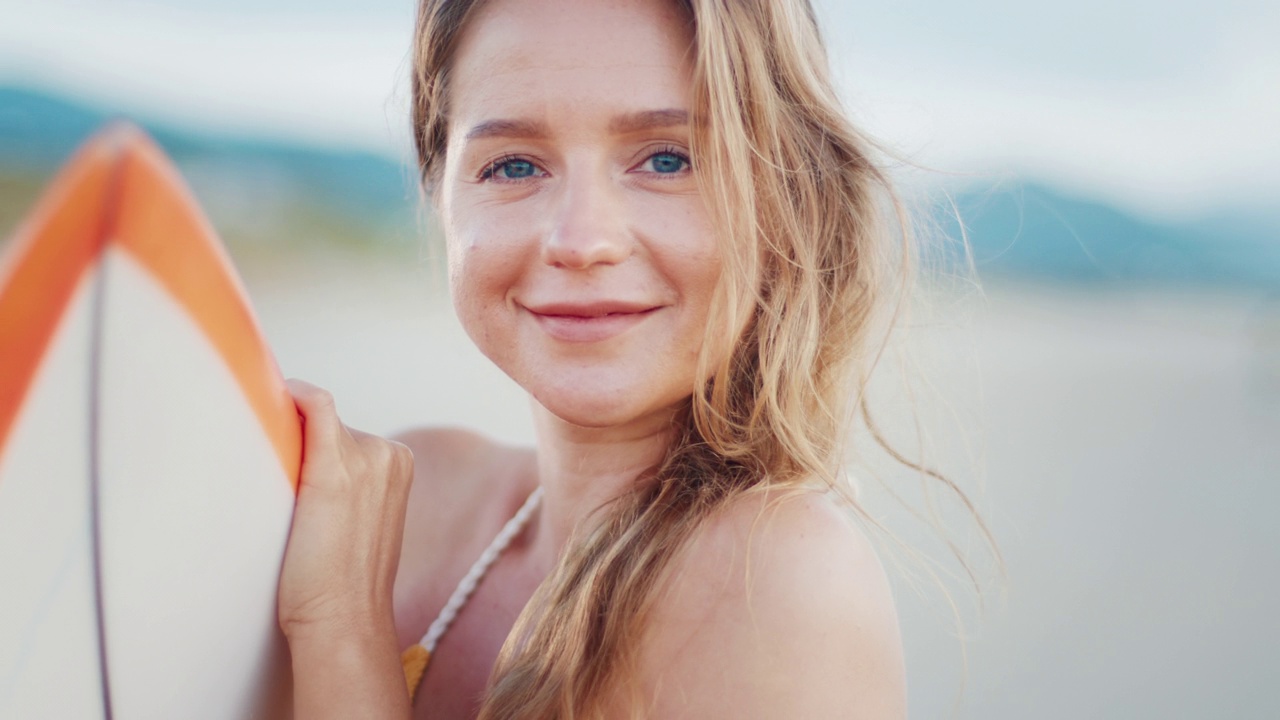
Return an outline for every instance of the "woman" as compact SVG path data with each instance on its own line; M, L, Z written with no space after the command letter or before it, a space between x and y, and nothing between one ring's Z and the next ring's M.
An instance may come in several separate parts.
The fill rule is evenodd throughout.
M303 479L280 591L280 620L293 652L297 717L540 718L896 718L904 716L904 673L894 605L877 557L851 521L839 470L847 402L857 397L878 347L875 321L891 300L895 241L880 215L887 185L833 97L813 15L806 0L422 0L414 56L414 127L423 181L446 231L453 299L463 325L482 351L530 393L537 449L508 448L465 431L418 430L390 443L343 427L324 391L296 382L291 386L305 423ZM444 610L447 626L411 702L399 658ZM521 507L527 509L475 589L447 608L451 592Z

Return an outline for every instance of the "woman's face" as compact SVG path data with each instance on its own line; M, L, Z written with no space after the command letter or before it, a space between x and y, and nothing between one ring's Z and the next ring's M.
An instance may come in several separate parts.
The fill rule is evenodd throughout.
M690 167L691 33L684 18L668 0L490 0L467 25L455 54L449 84L448 144L438 198L448 240L451 289L461 322L482 351L556 416L587 428L614 426L663 415L691 393L711 299L722 268L713 229Z

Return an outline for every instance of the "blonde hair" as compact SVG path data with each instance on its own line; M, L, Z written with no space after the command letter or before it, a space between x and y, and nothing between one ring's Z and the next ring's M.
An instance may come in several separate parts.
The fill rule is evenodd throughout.
M613 502L597 522L577 536L519 618L496 663L480 718L591 718L616 697L618 674L631 663L652 596L671 560L702 521L734 499L761 489L796 489L817 483L842 491L842 444L883 340L882 332L910 286L911 257L904 217L886 176L873 160L873 145L848 122L832 85L813 10L807 0L676 0L688 16L693 38L693 155L695 173L721 236L726 262L704 347L732 348L724 354L702 353L700 381L681 414L676 438L663 461L633 492ZM413 79L413 125L422 181L429 190L437 180L446 146L448 66L460 33L479 0L421 0L415 37Z

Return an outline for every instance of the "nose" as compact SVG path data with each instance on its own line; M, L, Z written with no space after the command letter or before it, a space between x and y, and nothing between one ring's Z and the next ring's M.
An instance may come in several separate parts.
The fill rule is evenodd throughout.
M554 211L553 223L543 242L541 257L546 264L569 269L586 269L596 265L620 264L630 256L633 246L619 189L607 180L590 177L579 177L563 184Z

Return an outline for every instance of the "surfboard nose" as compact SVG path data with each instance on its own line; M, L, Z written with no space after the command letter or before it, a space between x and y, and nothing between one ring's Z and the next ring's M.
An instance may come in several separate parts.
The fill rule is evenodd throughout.
M134 124L123 120L110 123L83 145L57 175L15 237L7 257L0 259L0 358L5 358L6 371L0 378L0 456L34 372L73 291L109 247L124 250L149 269L210 337L235 375L279 457L282 468L296 487L301 451L301 438L295 409L229 257L174 165L150 136Z
M91 138L55 177L0 263L0 588L0 717L196 717L274 717L288 699L287 655L275 624L276 579L288 531L302 445L297 414L229 257L175 168L158 145L137 126L117 121ZM198 667L173 661L177 656L200 657Z
M101 146L108 152L119 154L144 148L155 148L155 143L145 131L134 123L124 118L118 118L109 121L92 137L86 143L86 147Z

